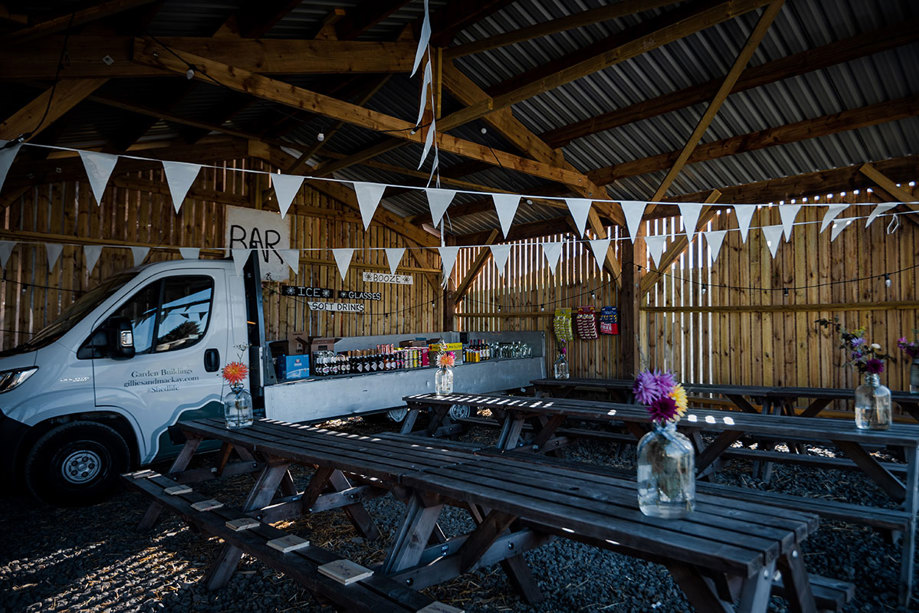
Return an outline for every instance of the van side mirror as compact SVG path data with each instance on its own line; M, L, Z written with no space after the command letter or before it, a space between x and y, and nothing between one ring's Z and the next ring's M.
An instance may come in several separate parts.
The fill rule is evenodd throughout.
M112 358L119 358L126 359L133 358L135 354L132 323L128 318L119 316L111 316L106 322L105 326L107 334L110 354Z

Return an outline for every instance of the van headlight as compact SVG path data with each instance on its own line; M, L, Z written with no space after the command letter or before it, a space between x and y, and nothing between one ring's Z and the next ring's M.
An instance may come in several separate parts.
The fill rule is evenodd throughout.
M0 393L4 393L14 389L20 385L33 375L38 369L38 367L32 367L22 368L0 371Z

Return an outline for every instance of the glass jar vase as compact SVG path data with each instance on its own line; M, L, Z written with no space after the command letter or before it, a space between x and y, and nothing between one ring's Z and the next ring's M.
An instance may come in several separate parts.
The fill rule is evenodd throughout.
M914 359L911 364L910 368L909 383L909 389L910 393L915 394L919 394L919 359Z
M435 375L435 393L439 396L445 396L453 393L453 371L452 367L444 365L437 368Z
M553 370L554 378L558 380L565 380L569 379L570 373L569 365L567 359L565 350L563 348L554 364Z
M238 429L247 427L252 425L253 421L253 404L251 395L241 386L232 386L227 394L223 397L225 423L227 429Z
M884 430L889 429L891 422L891 394L889 389L880 383L879 375L866 373L863 384L859 385L855 391L855 419L857 428L861 429Z
M637 448L638 460L637 467L638 497L639 507L642 513L648 516L664 518L681 518L694 509L695 481L694 450L688 438L676 430L675 422L661 426L655 423L653 430L642 437Z

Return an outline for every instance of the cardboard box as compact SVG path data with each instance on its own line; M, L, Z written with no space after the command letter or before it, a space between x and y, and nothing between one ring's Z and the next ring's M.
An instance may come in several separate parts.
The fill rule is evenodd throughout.
M399 342L399 347L404 348L422 348L429 346L425 340L404 340Z
M288 336L287 343L287 351L284 353L291 355L297 355L310 353L310 344L308 334L304 332L294 332Z
M462 343L444 343L444 351L452 351L456 352L458 351L462 351L463 348ZM429 349L433 352L439 352L441 347L440 344L432 344Z
M316 337L318 338L313 338L311 343L309 353L314 353L325 350L334 351L335 342L340 339L330 337L322 338Z
M278 376L285 380L293 380L307 378L310 376L309 362L309 354L291 355L279 357Z

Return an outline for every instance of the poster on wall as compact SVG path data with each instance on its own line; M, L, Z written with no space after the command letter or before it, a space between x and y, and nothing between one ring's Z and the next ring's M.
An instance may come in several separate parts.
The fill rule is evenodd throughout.
M278 251L290 248L290 218L281 219L279 213L232 206L226 206L225 244L228 249L258 249L258 254L262 280L272 280L288 279L290 270Z

